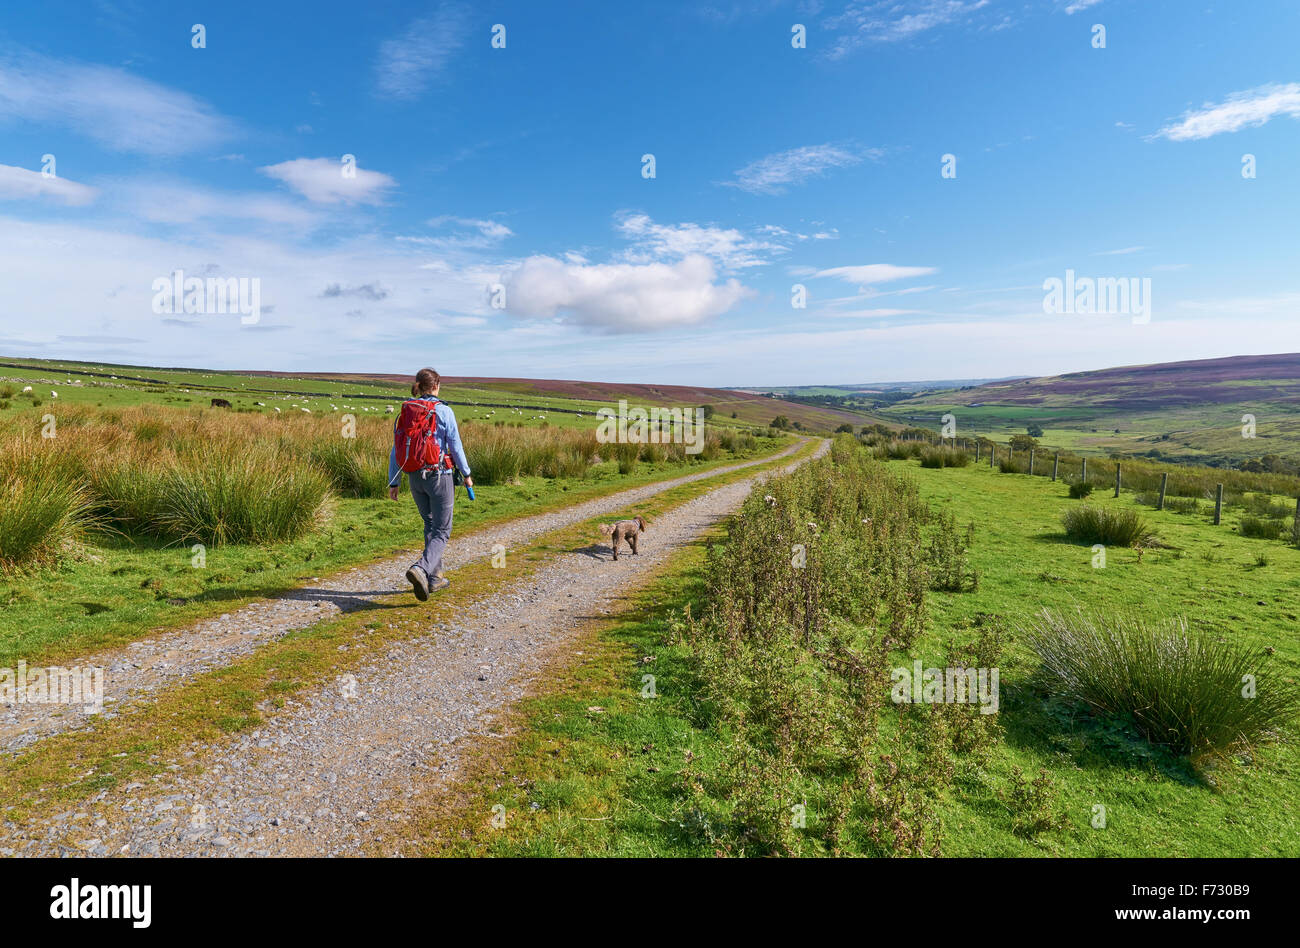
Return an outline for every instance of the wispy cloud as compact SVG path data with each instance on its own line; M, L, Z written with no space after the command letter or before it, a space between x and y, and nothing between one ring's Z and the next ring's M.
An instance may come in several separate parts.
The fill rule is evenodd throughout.
M386 192L398 183L387 174L353 166L347 167L339 160L327 158L300 158L257 169L262 173L282 182L311 201L319 203L376 204L382 203Z
M45 175L40 172L14 166L0 165L0 200L29 200L49 198L67 205L84 205L93 201L98 193L96 188L63 178Z
M828 311L822 314L834 318L883 318L907 315L919 314L923 311L901 309L880 308L882 309L869 309L837 312L833 311Z
M679 260L692 255L700 255L710 258L729 270L766 265L771 255L785 252L788 248L778 240L749 237L740 230L690 222L669 225L656 223L647 214L629 213L616 217L618 232L635 242L635 246L623 254L625 261L643 263L659 260ZM781 234L765 231L772 236L795 236L781 228L776 228Z
M31 53L0 55L0 121L15 119L37 125L55 125L70 128L113 150L170 157L201 150L235 136L235 124L195 97L133 75L121 69L63 61Z
M388 290L377 283L368 283L350 287L345 287L338 283L334 283L327 286L321 294L321 298L337 298L354 297L374 301L381 301L387 298L389 294Z
M178 180L159 181L148 177L115 182L108 192L115 204L143 221L166 224L192 224L204 221L249 221L301 230L312 229L321 222L316 212L282 196L264 193L218 190Z
M419 97L445 70L454 54L464 43L469 26L469 11L461 4L443 4L430 15L413 21L401 35L383 42L380 47L376 69L376 85L380 94L399 100L410 100Z
M877 159L884 153L879 149L857 150L830 144L821 144L796 148L766 156L743 167L734 173L735 181L722 182L724 185L759 194L781 194L789 187L823 174L830 169L855 165L867 158Z
M442 215L431 219L426 223L433 228L455 227L456 232L447 236L426 238L409 238L416 242L449 249L485 249L497 246L515 234L510 228L501 222L488 219L465 218L448 215Z
M835 277L851 283L862 285L870 285L937 273L937 268L924 266L899 266L891 264L867 264L868 265L838 267L820 270L812 274L817 277Z
M1071 0L1064 8L1065 13L1072 15L1097 5L1103 0Z
M830 59L844 58L868 43L886 43L906 40L926 32L964 19L989 5L990 0L869 0L850 4L841 15L827 19L829 28L847 31L846 35L839 37L828 52Z
M1093 256L1126 255L1143 251L1147 248L1143 246L1136 246L1092 253Z
M1288 116L1300 118L1300 83L1269 84L1229 95L1224 102L1217 104L1207 103L1199 109L1189 111L1178 121L1164 127L1152 137L1180 141L1205 139L1218 134L1238 131L1245 128L1262 126L1276 116Z

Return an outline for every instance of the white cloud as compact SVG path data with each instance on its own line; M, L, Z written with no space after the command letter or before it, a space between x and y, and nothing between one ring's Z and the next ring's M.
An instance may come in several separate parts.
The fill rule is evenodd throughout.
M381 204L387 190L398 183L389 175L353 166L353 177L344 175L345 169L341 161L328 158L300 158L257 169L262 173L281 181L315 203L354 203Z
M916 314L922 312L917 310L882 308L880 309L870 309L839 312L831 311L822 314L834 318L878 318Z
M751 292L734 279L715 284L715 265L706 257L695 253L674 264L656 263L571 264L549 256L531 256L505 277L507 311L516 315L538 317L563 316L578 324L613 332L653 331L697 325L730 309Z
M840 37L831 47L828 56L832 59L843 58L869 42L884 43L907 40L925 32L965 18L988 5L990 0L865 0L861 2L850 3L843 13L826 21L829 28L848 30L848 35Z
M1093 253L1092 256L1101 256L1126 255L1143 251L1147 248L1143 246L1130 247L1105 251Z
M277 195L252 192L219 191L182 182L154 182L150 180L135 180L122 183L112 189L112 195L119 204L141 219L155 223L182 224L220 220L256 221L271 225L282 225L299 229L308 229L320 224L320 216L314 211Z
M414 346L435 339L442 354L476 349L484 342L463 319L492 318L482 289L500 276L497 266L439 261L436 270L425 252L394 252L390 242L377 237L303 246L250 236L246 229L219 234L193 227L182 242L163 236L144 236L97 225L24 221L0 216L0 258L6 261L0 350L34 356L41 353L149 364L202 364L217 367L303 368L354 365L359 352L365 367L404 364ZM257 326L241 326L238 316L169 317L153 312L153 280L170 277L176 268L196 277L244 277L260 279L262 318ZM113 336L125 341L112 346L88 345L77 337ZM257 346L250 346L248 331L258 329ZM334 285L341 289L336 295L322 295ZM452 335L451 325L467 332Z
M622 235L634 241L637 245L622 256L628 262L643 263L659 260L677 260L693 255L702 255L711 258L727 269L736 269L765 265L768 261L761 255L785 252L786 247L773 241L750 238L738 230L688 222L674 225L657 224L647 214L622 214L617 220L617 228ZM764 232L775 236L788 235L783 228L759 228Z
M1065 8L1065 13L1071 15L1097 5L1103 0L1072 0Z
M735 172L735 180L721 183L753 193L770 194L782 194L788 186L798 184L812 177L818 176L830 169L858 164L866 157L877 158L883 153L877 148L860 152L829 144L800 147L770 155L752 162Z
M899 266L888 264L869 264L865 265L840 267L820 270L813 275L817 277L835 277L854 284L869 285L936 273L937 269L933 267Z
M443 215L430 219L426 224L432 228L453 227L459 228L461 232L445 237L422 237L401 239L447 249L485 249L494 247L515 234L509 227L497 221L488 219L464 218L447 215Z
M0 165L0 200L30 200L48 197L68 205L84 205L93 201L99 192L95 188L57 176L46 176L39 172L14 166Z
M0 122L8 118L39 125L46 124L69 127L113 150L167 156L199 151L233 137L235 124L195 97L140 78L120 69L62 61L26 52L0 58Z
M1181 120L1163 128L1152 137L1180 141L1205 139L1215 135L1263 125L1276 116L1288 116L1300 118L1300 83L1270 84L1229 95L1224 102L1217 104L1206 103L1201 109L1187 112Z
M424 92L445 69L454 53L462 46L470 26L468 11L458 4L444 4L429 16L413 21L400 36L387 40L381 44L376 69L377 87L382 94L400 100L414 99Z

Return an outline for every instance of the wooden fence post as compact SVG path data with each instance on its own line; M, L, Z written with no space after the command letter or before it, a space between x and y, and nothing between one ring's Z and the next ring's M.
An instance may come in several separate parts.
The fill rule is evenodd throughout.
M1157 506L1156 510L1163 510L1164 508L1168 477L1168 472L1164 472L1162 475ZM1298 507L1300 507L1300 501L1298 501Z
M1033 448L1031 448L1029 458L1029 468L1028 473L1033 476L1034 470L1035 452Z
M996 457L996 445L992 444L990 447L989 464L991 469L994 465Z
M1216 495L1214 519L1214 524L1218 526L1221 522L1221 517L1223 494L1223 486L1221 483L1216 486Z
M1081 476L1081 480L1086 483L1087 479L1087 459L1083 457L1082 461Z
M975 453L976 455L975 460L977 464L980 461L981 457L981 442L977 440L975 443Z
M1059 452L1057 452L1054 457L1053 468L1051 478L1052 482L1056 482L1059 468Z
M1114 495L1117 499L1120 495L1121 485L1121 464L1117 461L1116 469Z

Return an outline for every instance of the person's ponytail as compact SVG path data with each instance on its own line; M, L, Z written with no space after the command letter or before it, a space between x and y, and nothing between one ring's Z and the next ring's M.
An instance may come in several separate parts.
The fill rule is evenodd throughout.
M411 389L412 397L421 397L432 393L440 384L440 376L434 369L426 367L418 371Z

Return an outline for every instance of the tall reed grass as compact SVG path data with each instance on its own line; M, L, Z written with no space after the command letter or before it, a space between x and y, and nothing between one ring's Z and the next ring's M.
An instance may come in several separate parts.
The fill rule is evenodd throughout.
M81 487L59 467L54 459L29 438L10 445L0 458L0 573L13 573L25 568L49 564L82 533L87 518L87 499Z

